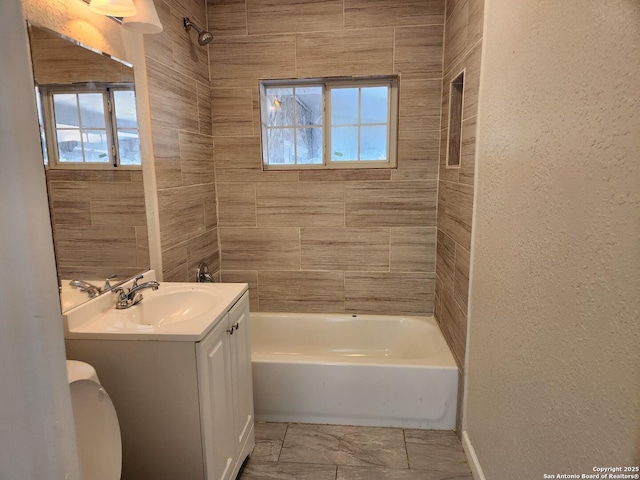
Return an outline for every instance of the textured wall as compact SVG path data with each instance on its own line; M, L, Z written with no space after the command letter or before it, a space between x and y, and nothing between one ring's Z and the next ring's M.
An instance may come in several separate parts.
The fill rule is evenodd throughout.
M467 307L469 264L471 240L471 225L473 206L477 104L481 58L484 0L462 0L458 2L448 1L447 6L447 17L445 26L444 69L442 99L441 142L438 193L438 219L435 302L435 315L460 368L464 365L467 323ZM446 167L449 118L450 83L464 70L464 79L460 163L457 167Z
M198 45L196 32L187 33L183 27L183 17L190 17L193 22L202 27L206 26L206 10L204 0L156 0L155 5L164 28L161 34L145 36L146 71L148 83L160 227L160 238L163 267L163 280L168 281L193 281L198 263L204 260L209 264L211 272L218 274L219 262L216 203L210 95L208 49Z
M640 239L640 48L640 4L631 1L587 2L574 0L564 2L488 0L478 131L477 203L469 317L468 376L465 427L488 479L540 479L544 473L591 473L594 466L638 465L640 461Z
M213 1L209 1L209 26L216 37L210 47L216 167L223 281L249 282L252 310L379 313L388 314L432 314L433 308L435 273L436 211L436 184L438 168L444 0L381 2L377 0L294 0L283 2L262 2L257 0ZM281 171L262 172L257 79L380 74L401 73L399 151L398 170Z

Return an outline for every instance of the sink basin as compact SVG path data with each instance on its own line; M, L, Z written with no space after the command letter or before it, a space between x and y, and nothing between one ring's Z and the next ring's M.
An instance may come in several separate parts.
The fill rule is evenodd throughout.
M116 295L103 295L65 313L65 338L120 339L143 340L200 340L216 322L221 320L229 306L239 299L247 289L247 284L193 283L161 282L158 290L146 289L142 291L143 300L130 308L119 310L115 308Z
M149 329L156 329L173 324L193 320L210 312L221 302L220 296L215 294L215 290L207 287L197 286L171 285L163 282L158 290L147 289L142 292L143 300L130 308L119 310L114 308L103 313L100 320L113 328L130 330Z

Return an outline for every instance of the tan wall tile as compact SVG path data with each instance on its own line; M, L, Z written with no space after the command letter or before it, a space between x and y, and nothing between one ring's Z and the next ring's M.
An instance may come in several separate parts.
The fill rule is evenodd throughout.
M352 227L363 226L436 226L436 181L425 181L423 182L356 182L345 184L345 204L346 226Z
M197 81L196 88L197 88L198 104L199 128L200 134L211 136L213 135L212 120L211 88L208 83L206 84Z
M403 79L419 78L434 78L438 79L442 78L443 56L443 25L427 25L429 26L406 27L395 28L394 73L401 73Z
M465 59L465 84L463 110L463 118L465 119L477 115L480 73L482 42L480 42L470 51Z
M477 116L476 116L463 120L462 130L461 162L459 172L459 182L470 185L474 185L475 171L475 158L476 136L476 122Z
M302 271L294 272L272 271L258 271L258 283L259 305L261 311L302 312L331 312L340 313L344 312L344 274L340 272L310 272Z
M187 130L194 132L199 132L197 104L196 82L177 71L170 69L152 59L147 57L147 63L150 107L153 129L160 127Z
M341 29L343 22L343 0L283 0L267 3L262 0L247 0L247 18L249 34L267 34L297 32L309 32Z
M232 35L245 35L247 32L247 19L246 4L245 0L207 0L208 20L208 28L215 36Z
M444 24L445 0L396 0L392 2L385 0L345 0L345 28L377 27L394 25L396 26Z
M217 229L209 230L198 236L190 238L187 242L188 281L195 281L196 273L197 268L200 262L204 262L208 265L210 273L212 274L220 270L220 254L218 244L218 240Z
M381 271L387 271L389 267L389 228L301 228L300 232L301 246L301 266L302 270Z
M182 178L182 182L184 186L208 183L214 183L215 179L213 151L213 139L209 136L185 132L179 132L179 140Z
M438 278L442 281L443 287L453 291L455 268L455 250L456 246L454 241L439 229L437 235L437 249L436 272Z
M340 169L336 170L303 170L299 171L299 182L331 182L354 181L383 181L391 179L393 169Z
M467 44L467 30L468 8L468 0L462 0L456 3L455 9L447 20L445 27L444 73L448 73L458 63L464 54Z
M478 41L482 39L483 31L484 9L484 0L471 0L468 9L467 44L468 47L475 45Z
M350 313L395 315L431 315L433 311L433 296L435 281L433 274L423 273L373 272L375 273L345 272L345 312Z
M167 59L167 53L157 52L161 55L153 58L158 61L194 80L206 83L209 81L209 70L207 49L198 45L198 35L193 29L188 33L183 26L183 18L187 17L201 28L206 24L205 6L203 2L176 2L169 0L171 17L168 22L163 24L163 34L167 33L171 38L173 55Z
M439 211L438 218L438 227L455 241L466 249L470 249L471 237L471 228L473 209L473 186L450 182L440 182L440 186L438 207Z
M466 345L467 319L465 314L455 301L451 292L445 287L442 292L442 302L440 320L440 325L444 336L448 343L454 357L459 368L463 368L465 355Z
M221 37L210 44L210 50L211 74L214 87L228 87L251 88L256 87L259 78L295 78L295 35L266 35L260 36Z
M163 277L164 281L177 282L186 282L191 280L188 275L187 250L186 242L173 247L162 250L163 268Z
M136 241L136 255L137 261L136 266L140 268L141 270L150 268L149 243L148 234L148 230L146 226L142 227L135 227Z
M134 227L121 227L116 225L96 226L58 225L55 229L55 243L57 259L61 266L110 267L114 268L135 266L137 261L136 254L136 233Z
M175 17L172 13L169 5L163 0L156 0L154 4L160 20L163 26L163 31L158 34L143 36L145 55L149 58L173 62L173 31L165 27L173 24Z
M415 137L418 134L424 134L428 131L440 130L441 96L441 91L442 85L440 80L431 79L429 80L415 80L401 81L400 90L399 120L401 132L408 134Z
M256 184L256 197L257 219L258 226L344 226L344 188L342 183L311 183L303 184L296 182L271 182Z
M90 183L85 181L47 181L49 196L49 207L51 216L51 220L54 225L68 224L77 225L91 225L91 211L89 199L89 187Z
M211 183L200 186L203 195L204 209L204 226L205 230L210 230L217 227L218 223L217 208L217 202L216 197L217 193L215 184Z
M254 312L259 311L258 292L258 271L243 271L225 270L221 272L222 276L221 277L223 283L247 283L249 287L249 291L250 311Z
M301 34L296 35L296 72L298 77L305 78L351 75L393 74L393 28L388 28L367 30L351 30Z
M459 245L456 245L455 265L454 286L453 290L454 294L454 298L457 303L466 314L467 308L469 284L470 254L469 252Z
M262 172L261 160L260 137L215 137L215 158L216 180L220 182L247 182L278 181L296 181L299 173L295 171L280 171Z
M215 136L251 136L254 134L253 129L253 109L252 90L249 88L212 88L212 95L213 127Z
M182 185L182 175L180 161L179 136L177 130L167 128L153 127L153 139L154 159L157 187L159 189L177 187Z
M437 236L435 227L392 227L390 230L390 270L395 271L418 272L435 272L436 250L436 246Z
M438 176L439 145L440 139L440 131L435 130L416 137L407 138L403 135L400 136L398 143L398 168L391 171L391 178L394 180L437 180Z
M97 225L132 226L146 226L146 213L143 187L141 183L131 183L91 182L89 191L88 200L85 196L85 201L90 201L92 224Z
M93 182L97 181L102 182L123 182L128 183L132 181L131 172L130 170L117 170L113 169L109 170L94 170L72 169L48 169L46 172L47 180L54 181L82 181Z
M232 227L221 227L218 232L222 249L221 254L222 269L227 270L299 270L300 262L299 228L254 228Z
M255 184L251 183L218 183L218 208L219 224L221 227L234 226L257 226L256 202Z
M161 247L163 251L170 248L204 232L205 228L203 191L199 185L158 191L158 202L160 226Z

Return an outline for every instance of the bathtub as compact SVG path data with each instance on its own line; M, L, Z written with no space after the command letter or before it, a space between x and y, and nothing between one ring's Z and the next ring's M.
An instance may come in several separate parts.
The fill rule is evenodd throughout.
M436 429L453 429L455 425L458 373L455 361L433 317L419 317L269 313L251 312L251 335L255 417L257 421L310 423Z

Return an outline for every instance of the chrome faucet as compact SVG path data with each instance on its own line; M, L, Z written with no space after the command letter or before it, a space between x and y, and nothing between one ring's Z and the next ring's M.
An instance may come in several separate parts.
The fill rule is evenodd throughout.
M87 293L89 296L89 298L93 298L99 295L103 291L98 287L85 281L81 280L74 279L69 282L69 285L80 289L80 291Z
M138 285L138 280L142 279L144 275L139 275L134 280L132 287L126 290L122 288L118 288L112 291L118 295L118 299L116 305L116 309L127 309L139 303L143 298L141 291L150 287L153 290L157 290L160 286L158 282L154 281L149 281Z
M200 262L197 268L196 275L196 282L214 283L215 281L213 275L209 271L208 265L204 262Z

